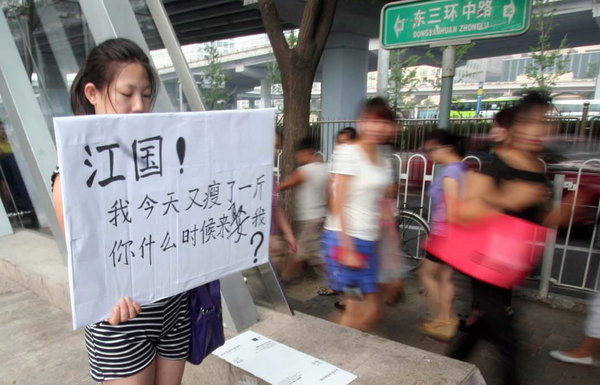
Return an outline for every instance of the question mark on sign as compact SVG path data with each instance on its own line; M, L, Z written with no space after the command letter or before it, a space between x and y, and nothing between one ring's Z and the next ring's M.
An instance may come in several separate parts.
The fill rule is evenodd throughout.
M256 231L252 236L250 240L250 244L253 245L254 243L254 239L257 235L260 236L260 240L259 240L255 250L254 251L254 258L253 262L256 263L257 261L257 254L259 250L263 243L264 239L264 234L260 231Z

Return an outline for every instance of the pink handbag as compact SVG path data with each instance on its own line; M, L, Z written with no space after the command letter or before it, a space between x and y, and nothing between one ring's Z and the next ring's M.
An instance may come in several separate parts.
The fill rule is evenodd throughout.
M446 236L430 235L423 248L453 267L474 278L504 288L510 288L521 283L536 265L542 253L548 229L534 223L501 213L497 213L482 220L467 226L455 224L448 224Z

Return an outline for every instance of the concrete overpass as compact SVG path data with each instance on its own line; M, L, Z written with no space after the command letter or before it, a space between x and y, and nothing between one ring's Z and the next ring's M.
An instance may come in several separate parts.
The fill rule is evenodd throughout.
M359 97L347 98L347 78L366 84L366 75L341 74L334 80L323 74L323 66L334 53L348 60L361 60L366 71L375 71L377 67L377 51L368 45L369 39L378 38L380 9L387 1L370 1L340 0L332 31L331 38L315 80L325 83L331 82L343 90L338 96L347 99L333 104L354 106L353 102L363 97L366 91L365 85L360 86L364 89ZM212 1L206 2L175 0L165 0L165 6L171 17L176 32L182 44L204 42L218 36L233 37L243 35L243 31L262 32L262 25L255 1ZM558 46L566 34L570 46L594 45L600 43L600 0L557 0L551 4L555 9L556 28L552 32L550 38L553 46ZM246 51L223 55L222 62L229 75L228 88L247 93L259 85L265 76L267 66L273 59L269 45ZM538 39L538 32L532 30L520 36L477 41L474 47L464 56L464 60L529 52ZM283 23L291 28L298 27L304 4L303 0L275 0ZM590 87L589 82L569 82L559 85L557 92L579 92L586 87ZM517 87L513 84L497 84L492 90L486 84L486 90L509 93ZM194 73L201 73L207 62L202 59L188 63ZM159 68L162 77L169 83L175 77L171 68ZM408 54L423 55L430 47L416 47L409 50ZM418 91L424 95L433 95L439 91L425 87ZM467 85L460 85L455 88L455 92L467 91ZM442 53L438 50L433 50L434 56ZM231 13L227 17L223 16L227 11ZM434 64L424 60L422 64ZM363 52L358 57L356 51ZM337 87L324 87L330 89Z
M317 77L323 84L323 109L328 111L327 115L343 117L352 116L356 105L366 94L366 73L376 69L377 54L369 49L369 39L378 37L380 10L389 0L339 0L330 38ZM250 35L264 32L256 0L164 0L164 4L181 45ZM81 13L76 2L59 1L52 5L58 10L55 22L63 24L68 41L46 33L43 27L34 31L34 39L40 44L36 54L44 65L40 66L40 78L51 79L57 73L75 73L78 69L78 60L61 62L61 72L54 61L52 51L61 52L61 44L72 48L74 57L80 61L93 43L83 27ZM600 43L600 0L558 0L551 3L556 9L556 27L549 38L556 47L566 34L571 46L591 45ZM266 65L272 58L267 48L255 50L252 55L224 58L225 64L230 70L229 87L234 85L240 90L249 90L259 85L264 76ZM537 39L537 35L533 30L521 36L478 41L474 48L468 52L464 59L471 59L527 52ZM161 49L163 45L143 0L130 0L151 49ZM301 0L274 0L278 8L281 21L285 28L290 29L298 27L305 2ZM161 68L161 74L167 81L167 87L173 87L174 77L168 68ZM411 54L423 55L429 47L420 47L409 50ZM200 72L204 64L200 61L190 63L194 72ZM22 39L17 30L15 34L17 41ZM49 89L63 85L48 84Z

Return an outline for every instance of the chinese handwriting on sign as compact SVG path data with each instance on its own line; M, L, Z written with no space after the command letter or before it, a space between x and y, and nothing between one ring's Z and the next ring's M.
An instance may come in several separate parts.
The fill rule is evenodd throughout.
M86 181L87 188L91 188L97 179L99 187L105 187L111 183L126 180L125 175L115 175L115 158L120 161L124 156L119 149L123 150L118 142L111 144L97 146L93 148L88 145L84 145L84 151L88 155L83 164L92 169L92 171ZM163 138L160 136L153 137L136 140L131 144L136 181L155 175L158 176L163 176ZM177 153L182 163L183 159L181 152L182 143L186 143L183 138L179 138L177 142ZM99 170L104 170L103 175L98 176ZM99 167L104 164L106 167Z
M214 179L208 185L187 189L183 197L178 197L175 191L159 194L146 193L139 201L133 202L122 198L116 199L108 204L106 210L107 223L115 228L132 225L135 220L144 221L154 218L170 217L189 212L197 218L196 222L180 230L178 234L167 231L158 234L150 232L145 233L142 240L122 239L115 240L108 251L108 257L115 268L119 265L129 265L132 259L138 258L152 265L153 258L178 247L197 247L221 240L237 243L251 235L250 244L256 244L255 238L262 238L255 249L255 255L262 243L263 233L268 222L266 216L267 212L263 203L263 189L266 179L266 174L260 174L248 183L239 184L234 180L221 181ZM249 211L243 202L254 201L256 205ZM227 186L224 193L225 197L221 196L222 186ZM156 165L161 163L156 159ZM153 173L159 175L156 169Z

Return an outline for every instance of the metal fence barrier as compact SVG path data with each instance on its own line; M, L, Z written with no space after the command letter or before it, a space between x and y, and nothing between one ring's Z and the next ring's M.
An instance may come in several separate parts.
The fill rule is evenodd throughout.
M577 144L581 150L592 151L600 146L600 116L583 123L580 119L567 117L549 117L551 133L548 134L566 144ZM428 133L437 128L438 121L434 119L397 119L397 129L390 141L396 152L418 151L422 146L424 139ZM485 145L489 141L488 136L492 123L492 118L462 118L460 119L451 119L450 130L454 134L469 138L468 149L476 149ZM329 159L335 146L337 132L346 127L357 127L357 120L336 120L334 121L318 121L311 124L310 129L310 136L319 144L325 160Z

